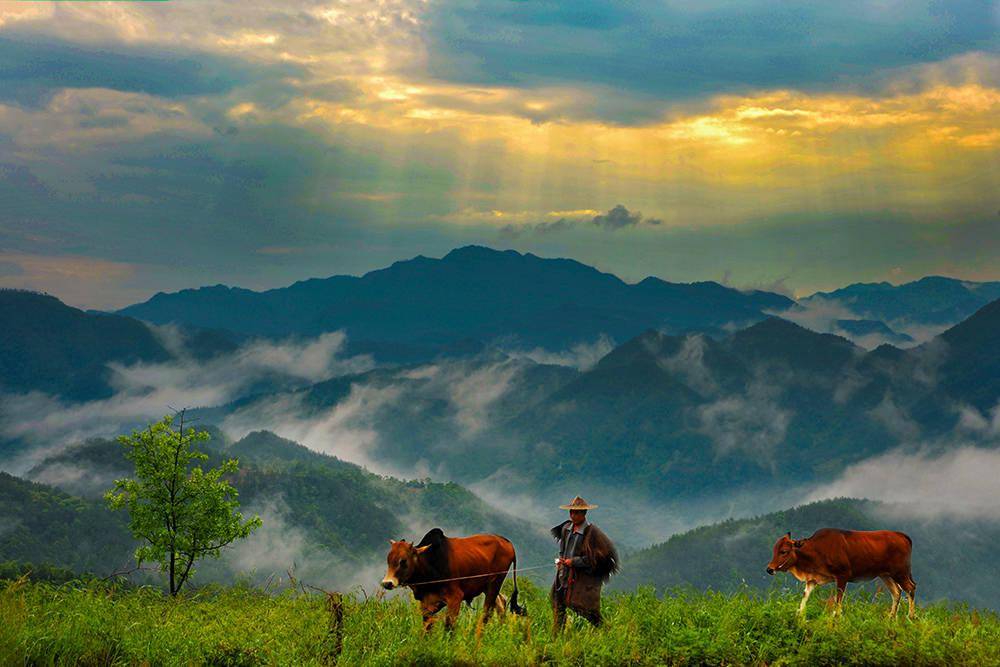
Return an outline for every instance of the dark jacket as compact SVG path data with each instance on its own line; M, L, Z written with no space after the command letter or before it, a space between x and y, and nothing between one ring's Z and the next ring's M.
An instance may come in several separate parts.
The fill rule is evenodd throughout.
M562 557L572 558L573 566L569 568L561 566L553 583L552 596L561 595L569 608L586 611L599 609L602 585L619 569L619 559L616 548L610 540L598 527L591 523L585 527L582 538L571 554L567 553L567 543L572 532L572 523L568 520L553 528L551 532L554 538L558 540Z

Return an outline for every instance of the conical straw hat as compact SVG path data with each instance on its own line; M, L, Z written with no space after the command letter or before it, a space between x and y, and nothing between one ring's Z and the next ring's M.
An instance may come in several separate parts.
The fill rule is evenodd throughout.
M567 505L561 505L559 509L568 510L590 510L595 509L599 506L588 504L581 496L577 496Z

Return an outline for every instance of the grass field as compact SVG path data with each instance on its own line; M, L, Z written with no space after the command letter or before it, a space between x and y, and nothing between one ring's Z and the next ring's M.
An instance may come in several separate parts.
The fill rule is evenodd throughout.
M243 588L204 589L173 601L150 587L123 589L95 584L65 584L61 586L21 581L0 583L0 653L4 665L115 665L400 664L580 665L731 664L1000 665L1000 619L996 615L942 604L922 606L917 621L886 621L887 597L869 603L870 594L847 599L843 616L835 619L825 612L821 595L814 596L805 619L796 619L797 595L777 592L765 595L674 592L659 598L650 590L608 596L605 601L606 628L594 629L576 619L558 639L551 635L551 616L544 592L526 582L522 593L530 611L527 619L510 618L489 624L477 640L475 612L464 608L455 632L448 634L440 624L428 636L422 633L420 616L409 596L387 601L365 600L363 596L346 596L343 602L342 649L339 654L325 595L288 591L276 595Z

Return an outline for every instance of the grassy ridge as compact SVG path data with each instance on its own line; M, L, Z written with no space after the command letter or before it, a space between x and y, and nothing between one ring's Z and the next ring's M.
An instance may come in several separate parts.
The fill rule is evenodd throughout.
M544 592L527 582L524 591L530 618L492 622L477 641L475 614L464 608L455 632L448 635L440 626L425 637L415 605L408 596L382 602L354 597L345 599L342 664L484 664L507 665L554 664L618 665L623 664L735 664L1000 665L1000 617L945 605L922 607L917 622L885 620L886 600L877 605L849 598L843 617L835 619L824 613L821 602L811 604L805 621L795 618L798 596L776 593L761 595L748 591L732 594L683 592L659 598L649 589L609 596L604 604L608 627L595 630L576 620L557 640L551 637L551 618ZM183 665L332 664L336 646L323 596L291 593L272 595L241 588L206 589L175 602L148 588L125 590L82 584L53 585L20 581L7 584L0 595L0 664L38 664L119 665L130 664Z

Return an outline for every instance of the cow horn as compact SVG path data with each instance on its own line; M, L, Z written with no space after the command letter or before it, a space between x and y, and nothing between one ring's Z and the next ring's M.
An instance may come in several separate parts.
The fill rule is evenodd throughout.
M424 545L426 546L421 546L416 548L415 550L418 554L422 554L428 550L429 548L430 550L431 545Z
M789 531L786 533L786 537L791 537L791 531Z
M389 539L388 542L391 545L389 546L393 546L396 543L391 539Z

